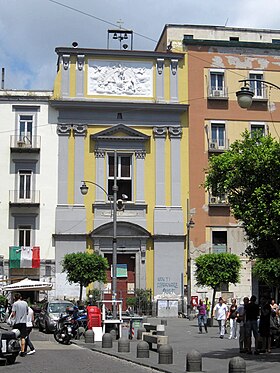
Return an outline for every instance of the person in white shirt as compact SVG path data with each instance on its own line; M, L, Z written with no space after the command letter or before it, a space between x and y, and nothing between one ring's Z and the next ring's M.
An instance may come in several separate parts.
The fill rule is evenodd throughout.
M15 293L14 298L15 302L13 303L11 316L14 320L14 324L12 328L17 329L20 331L21 344L21 349L20 356L23 357L26 355L25 350L25 339L27 335L26 322L27 321L28 307L27 303L21 299L21 294L19 293Z
M35 353L36 352L34 347L30 339L30 334L32 330L33 326L34 318L34 313L31 307L28 307L27 321L26 323L27 333L25 345L25 353L26 351L28 356L29 355L31 355ZM28 353L27 351L27 347L31 348L30 349L30 351Z
M228 310L228 308L224 302L223 298L221 297L220 297L218 302L213 311L213 317L215 317L218 322L219 328L220 338L222 339L224 338L225 330L225 326Z

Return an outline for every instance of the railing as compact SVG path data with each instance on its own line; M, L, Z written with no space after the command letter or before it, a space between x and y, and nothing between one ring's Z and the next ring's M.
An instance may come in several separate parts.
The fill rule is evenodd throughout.
M210 86L208 86L208 98L211 99L228 99L228 91L227 87L224 87L219 89L215 89Z
M228 200L226 195L222 195L216 196L210 194L209 197L209 205L228 205Z
M267 100L268 98L268 86L267 88L264 84L260 84L262 85L258 88L253 86L249 89L253 91L251 92L254 92L254 95L252 99L257 101L258 100Z
M227 244L212 244L212 253L218 253L216 254L222 253L226 253L227 251Z
M36 204L36 205L40 204L40 191L38 190L23 191L22 193L18 190L10 190L9 193L9 202L10 204L23 205L29 205Z
M209 139L208 144L208 148L209 152L220 152L225 151L229 149L229 140L227 139L225 140L223 145L221 145L219 141L216 139Z
M27 136L11 135L10 138L10 148L21 150L40 149L41 145L41 136Z

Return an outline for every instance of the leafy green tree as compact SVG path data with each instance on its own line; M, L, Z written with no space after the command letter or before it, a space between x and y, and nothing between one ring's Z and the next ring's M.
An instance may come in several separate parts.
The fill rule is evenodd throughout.
M198 286L206 287L211 287L213 290L213 294L211 308L211 316L212 318L214 304L217 290L223 283L227 284L231 283L235 284L239 282L240 271L241 267L241 263L239 258L237 255L229 253L221 253L217 254L213 253L214 254L204 254L195 259L195 264L196 268L195 273L196 282Z
M280 143L271 137L271 135L263 136L261 132L256 132L253 137L248 131L242 134L242 139L236 141L231 145L229 150L220 155L211 157L209 161L208 174L205 184L206 189L210 191L214 195L219 195L226 194L234 217L242 223L250 245L245 251L251 258L258 257L268 258L269 257L276 258L280 257Z
M102 282L106 282L106 270L108 267L108 263L107 259L95 253L83 252L74 253L66 254L61 264L62 264L63 272L66 272L69 283L78 283L80 286L80 295L79 299L81 302L82 296L82 289L87 286L91 283L97 281Z
M267 259L258 258L254 264L252 271L254 275L255 276L262 282L273 289L274 288L276 288L276 302L278 302L278 296L280 285L280 258L265 258Z

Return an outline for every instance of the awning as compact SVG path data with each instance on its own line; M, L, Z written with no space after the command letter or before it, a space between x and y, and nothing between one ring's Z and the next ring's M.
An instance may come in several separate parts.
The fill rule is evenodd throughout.
M4 291L27 291L31 290L32 291L47 290L51 290L52 288L52 284L47 282L32 280L31 280L27 278L18 282L8 285L5 286L1 289Z

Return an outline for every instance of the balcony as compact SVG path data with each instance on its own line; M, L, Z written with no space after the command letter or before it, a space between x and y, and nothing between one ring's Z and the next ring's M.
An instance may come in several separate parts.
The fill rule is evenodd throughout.
M209 206L220 206L224 207L225 206L229 206L228 200L226 195L222 195L216 196L210 194L209 197Z
M10 148L12 152L31 152L36 153L40 152L41 142L41 136L19 136L11 135L10 138Z
M225 243L221 243L217 244L212 244L212 248L211 252L214 253L218 254L221 253L227 253L227 244Z
M267 102L268 100L268 87L266 87L263 83L261 87L262 88L257 89L253 87L251 87L251 89L254 93L254 95L252 99L253 101L253 103L262 102Z
M211 100L228 100L228 91L227 87L225 87L218 89L214 89L210 86L208 86L208 91L207 98Z
M216 139L209 139L208 144L208 152L211 153L221 153L229 149L229 141L227 138L226 140L222 142Z
M40 191L38 190L33 190L20 192L19 190L10 190L9 193L9 202L10 206L14 206L20 207L18 206L37 207L40 205Z

